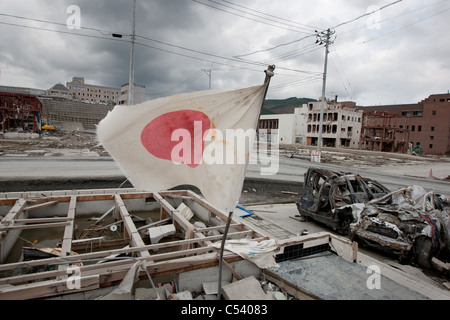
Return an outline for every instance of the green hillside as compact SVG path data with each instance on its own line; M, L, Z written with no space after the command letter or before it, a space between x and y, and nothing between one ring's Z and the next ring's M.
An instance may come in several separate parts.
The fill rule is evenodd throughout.
M307 103L316 101L318 100L307 98L302 98L290 97L292 98L278 100L276 99L271 99L265 100L264 105L262 109L262 115L273 114L289 114L294 113L295 108Z

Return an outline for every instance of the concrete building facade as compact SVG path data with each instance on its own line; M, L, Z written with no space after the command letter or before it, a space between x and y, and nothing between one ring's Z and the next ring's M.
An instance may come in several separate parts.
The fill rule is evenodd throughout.
M293 144L295 143L304 144L306 140L305 136L306 132L306 116L307 106L306 104L301 107L295 108L294 114L281 114L261 115L259 123L260 135L260 141L276 141L281 144Z
M46 91L46 95L52 98L57 98L73 100L73 96L67 87L60 83L59 83L57 84L56 84L51 88Z
M363 111L357 109L355 103L350 101L337 102L337 98L334 100L327 100L324 109L322 127L322 146L327 147L341 147L358 148L360 135ZM307 123L306 134L306 145L311 145L316 146L318 143L320 124L320 114L322 101L308 103L306 125Z
M146 93L146 86L141 85L137 85L135 84L133 90L134 88L133 97L133 104L137 104L141 103L145 101ZM129 89L129 83L122 85L120 91L120 95L118 99L117 104L122 105L127 105L128 103Z
M82 77L73 77L71 82L67 82L66 86L75 101L90 103L105 104L117 104L118 99L120 96L120 88L109 87L103 86L94 85L85 83L85 79Z
M424 153L437 155L450 153L450 93L444 94L434 94L423 100L415 104L388 105L361 107L359 109L365 112L387 112L398 116L390 121L389 125L391 129L397 131L408 130L409 134L408 140L411 148L419 146ZM379 117L372 125L383 127L383 119ZM363 144L362 148L367 147Z

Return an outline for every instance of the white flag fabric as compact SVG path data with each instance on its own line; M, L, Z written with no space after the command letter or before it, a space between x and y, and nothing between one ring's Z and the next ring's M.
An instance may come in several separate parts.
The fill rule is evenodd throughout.
M233 211L240 197L257 124L267 84L235 90L213 90L182 94L148 101L133 106L117 105L97 126L97 135L100 142L113 158L135 188L142 191L155 192L168 189L180 185L192 185L199 188L205 199L218 208L228 211Z

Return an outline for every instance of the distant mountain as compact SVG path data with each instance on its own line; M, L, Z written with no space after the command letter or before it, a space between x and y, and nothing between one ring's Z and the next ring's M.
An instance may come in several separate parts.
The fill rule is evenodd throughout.
M294 109L304 104L310 103L318 100L307 98L301 98L291 97L291 98L279 100L274 99L274 100L269 99L265 101L262 110L262 115L275 114L290 114L294 113Z

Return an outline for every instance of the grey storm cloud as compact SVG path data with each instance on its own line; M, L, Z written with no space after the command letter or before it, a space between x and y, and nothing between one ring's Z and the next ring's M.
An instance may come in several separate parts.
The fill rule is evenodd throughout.
M208 89L210 74L212 89L243 87L261 83L264 79L264 69L270 64L276 64L276 75L272 80L267 98L278 99L293 97L320 98L325 47L316 44L315 30L322 31L331 28L336 31L334 42L330 47L326 96L356 101L358 105L368 105L417 102L434 93L446 92L450 87L446 76L450 70L449 56L450 36L445 32L449 27L450 0L437 0L425 2L417 0L389 1L348 1L250 0L245 2L232 0L137 0L136 20L135 83L145 85L148 99L183 92ZM133 1L105 0L24 0L12 1L0 0L0 53L1 85L7 85L48 89L56 83L65 83L75 76L82 76L90 83L118 87L128 82ZM80 8L81 29L70 30L65 24L71 16L66 10L71 4ZM370 8L383 8L369 15ZM111 33L122 34L122 38L113 38Z

